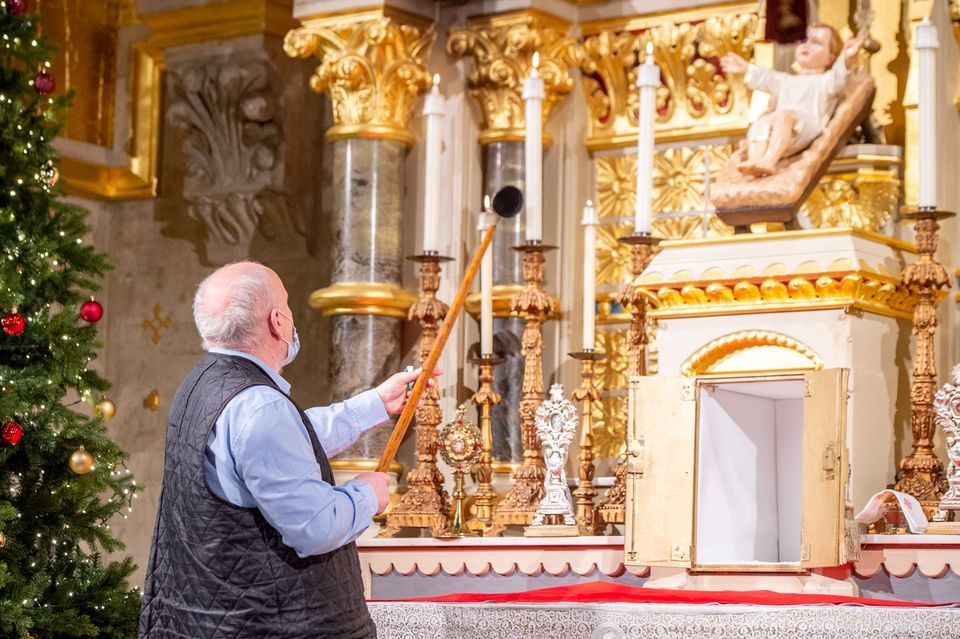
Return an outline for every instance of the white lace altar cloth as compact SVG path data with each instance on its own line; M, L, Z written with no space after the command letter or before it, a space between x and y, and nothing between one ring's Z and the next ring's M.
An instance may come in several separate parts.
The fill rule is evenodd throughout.
M589 639L692 639L697 637L786 639L813 638L913 637L927 639L960 638L960 608L930 608L830 606L655 605L649 604L477 604L390 602L370 602L368 607L376 624L379 639L534 639L538 638Z

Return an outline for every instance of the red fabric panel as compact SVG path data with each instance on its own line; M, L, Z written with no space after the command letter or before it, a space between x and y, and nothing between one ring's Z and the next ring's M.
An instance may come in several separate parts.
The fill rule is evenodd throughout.
M910 607L930 607L959 606L960 602L948 604L917 603L905 601L869 599L841 596L802 594L787 594L768 591L712 591L676 590L630 586L617 583L599 581L566 586L553 587L516 593L494 594L457 593L436 597L417 598L397 600L378 600L387 601L457 603L547 603L569 602L574 603L630 603L677 604L802 605L848 605Z

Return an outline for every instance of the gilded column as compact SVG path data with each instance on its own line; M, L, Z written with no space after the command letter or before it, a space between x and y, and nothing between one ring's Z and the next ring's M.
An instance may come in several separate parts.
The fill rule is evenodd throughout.
M480 144L482 148L484 173L483 192L492 195L508 184L524 191L524 108L521 94L523 78L529 73L533 52L540 53L540 74L545 79L546 97L543 103L543 120L545 124L551 110L574 86L568 68L576 63L579 50L574 39L566 34L569 22L536 10L524 10L470 18L466 28L451 30L447 43L447 52L456 57L469 57L472 63L467 82L470 95L476 100L481 116ZM503 400L492 407L493 457L497 462L518 463L523 459L524 448L521 434L519 408L522 391L524 360L520 350L525 321L511 312L510 301L523 287L522 255L511 248L524 243L524 213L498 224L494 241L494 321L496 355L504 360L497 368L494 390ZM543 137L545 148L553 142L545 131ZM478 298L470 307L471 312L479 308ZM549 218L551 211L545 211L544 216Z
M391 8L374 8L352 13L301 17L302 26L287 33L283 47L290 57L317 57L320 61L309 82L312 89L330 96L334 123L325 136L333 146L333 239L329 257L334 263L331 286L313 292L310 305L331 318L330 375L329 384L330 400L341 400L373 385L399 367L401 326L416 297L400 288L402 268L402 204L404 193L403 160L414 139L408 127L418 95L430 87L430 77L424 62L435 37L430 20ZM342 456L353 471L374 465L390 433L383 428L369 432Z

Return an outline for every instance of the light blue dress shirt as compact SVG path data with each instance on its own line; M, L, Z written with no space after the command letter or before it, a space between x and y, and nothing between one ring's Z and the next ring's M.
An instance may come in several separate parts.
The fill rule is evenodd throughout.
M235 350L212 348L210 352L246 358L264 370L282 392L267 386L250 387L237 394L227 403L215 424L205 452L205 467L208 484L214 494L234 505L258 509L269 523L282 535L283 542L303 557L329 552L355 539L370 525L377 508L376 494L367 483L354 479L334 487L323 480L307 433L297 410L288 398L290 384L275 371L254 356ZM363 432L386 421L388 414L376 390L369 390L343 402L305 411L327 456L332 457L354 442Z

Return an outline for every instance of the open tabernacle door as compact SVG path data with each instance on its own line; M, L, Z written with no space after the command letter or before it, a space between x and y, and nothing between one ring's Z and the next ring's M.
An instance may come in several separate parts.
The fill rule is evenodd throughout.
M627 501L625 528L625 564L631 565L690 567L692 563L695 446L696 442L696 384L693 378L634 377L630 381L627 433Z
M801 568L838 566L844 562L841 554L845 531L844 527L845 485L849 474L845 438L847 408L848 369L828 369L804 373L803 439L801 541Z

